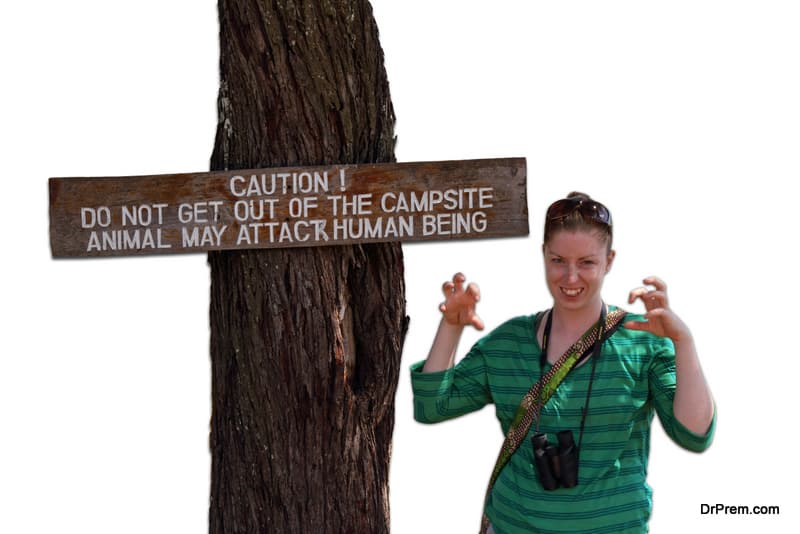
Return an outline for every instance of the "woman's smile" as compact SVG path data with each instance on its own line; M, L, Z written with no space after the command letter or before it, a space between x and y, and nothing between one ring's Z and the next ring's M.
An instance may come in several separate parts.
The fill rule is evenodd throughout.
M585 290L582 288L569 288L561 287L561 292L569 298L576 298Z

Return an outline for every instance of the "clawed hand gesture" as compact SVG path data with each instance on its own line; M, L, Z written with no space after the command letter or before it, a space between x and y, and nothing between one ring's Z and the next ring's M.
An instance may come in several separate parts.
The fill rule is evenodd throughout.
M476 304L480 299L480 291L477 285L472 283L464 287L466 279L462 273L458 273L453 276L452 281L444 282L442 289L446 300L439 307L445 320L448 324L460 326L472 325L478 330L483 330L484 324L475 311Z
M653 287L642 287L632 290L629 295L628 302L632 305L638 298L644 303L646 311L645 315L646 321L627 321L624 326L629 329L646 331L661 337L667 337L676 342L689 337L690 333L686 325L669 307L666 290L667 286L661 279L651 276L643 280L644 285Z

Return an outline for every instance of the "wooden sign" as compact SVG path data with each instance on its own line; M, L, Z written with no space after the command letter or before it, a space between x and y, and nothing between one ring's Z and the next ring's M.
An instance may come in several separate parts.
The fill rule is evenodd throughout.
M92 257L203 252L213 250L314 246L393 241L407 242L467 238L491 238L528 235L525 158L284 168L130 177L50 178L50 237L52 257Z

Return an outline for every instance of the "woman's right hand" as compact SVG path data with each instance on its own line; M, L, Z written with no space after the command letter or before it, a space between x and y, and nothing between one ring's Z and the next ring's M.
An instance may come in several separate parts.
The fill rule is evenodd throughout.
M452 281L445 282L442 289L445 296L445 300L439 307L446 322L451 325L458 326L472 325L478 330L483 330L485 324L475 312L476 303L480 300L480 291L477 285L472 283L464 287L466 279L464 275L459 272L454 275Z
M452 280L445 283L442 288L446 299L439 307L443 317L440 323L429 354L422 369L423 372L430 372L441 371L453 367L458 345L464 326L471 325L481 331L484 327L484 323L475 312L475 307L480 298L480 293L477 285L471 283L465 288L466 277L461 273L456 273Z

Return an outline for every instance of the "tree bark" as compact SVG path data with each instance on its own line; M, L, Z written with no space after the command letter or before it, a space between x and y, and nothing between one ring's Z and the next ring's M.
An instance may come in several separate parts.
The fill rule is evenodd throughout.
M210 253L212 400L210 443L212 461L209 533L376 533L389 531L388 478L395 394L406 325L402 251L398 244ZM367 0L219 0L221 81L218 101L219 117L211 170L394 161L394 117L377 29Z

